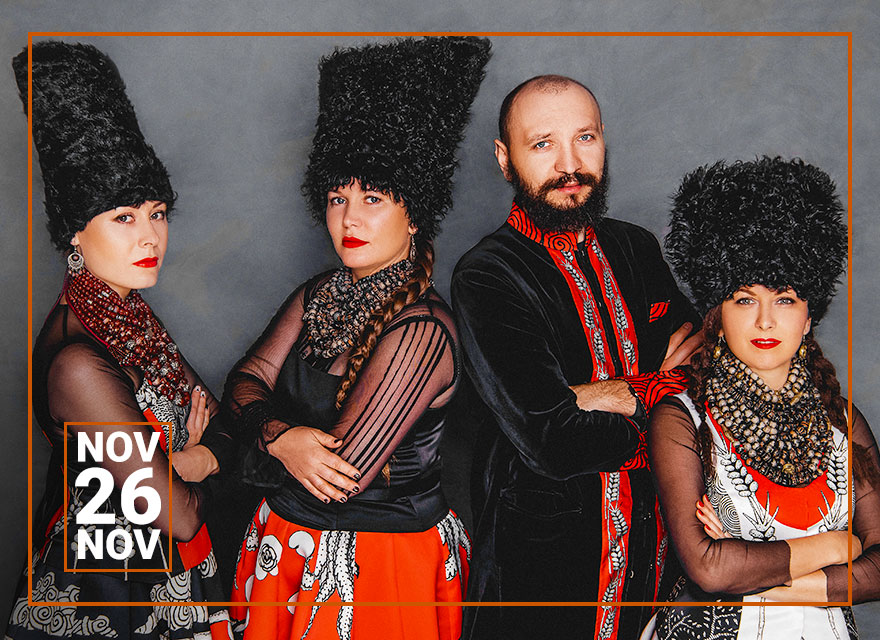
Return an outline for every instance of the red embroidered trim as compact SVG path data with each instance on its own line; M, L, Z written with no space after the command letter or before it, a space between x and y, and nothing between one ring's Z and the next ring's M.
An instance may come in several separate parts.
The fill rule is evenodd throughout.
M649 314L649 322L653 322L663 316L668 310L670 302L668 301L653 303L650 309Z
M548 233L536 227L525 211L514 202L507 221L512 227L530 239L545 247L568 285L587 339L593 364L593 381L638 373L638 346L632 319L612 272L592 228L587 229L585 240L590 263L601 283L600 289L607 308L615 335L619 358L625 371L619 372L615 370L613 361L606 351L610 346L593 294L581 269L576 260L566 258L563 252L569 252L569 258L577 248L577 234L570 232ZM593 320L592 326L588 323L586 305ZM576 279L582 280L582 286L578 286Z
M649 466L646 437L646 433L642 432L633 422L632 428L638 431L639 442L637 448L633 456L620 467L619 471L627 471L640 468L648 468Z
M827 484L827 469L808 485L800 487L787 487L779 485L748 465L736 451L730 440L710 412L707 403L705 410L711 426L719 435L728 451L738 459L758 485L756 496L768 496L773 493L775 510L774 519L783 525L797 529L806 530L817 522L815 516L817 508L821 514L823 505L833 505L838 496ZM758 499L762 504L764 499Z
M613 360L605 352L609 344L597 305L584 274L575 260L568 260L562 255L562 251L574 253L577 249L577 236L574 232L548 233L538 229L523 210L514 202L507 221L517 231L545 247L567 283L588 342L593 363L593 381L625 374L638 374L638 346L632 318L592 228L587 230L586 242L590 263L601 284L602 292L614 330L623 372L615 372ZM632 518L632 497L628 473L615 472L607 473L600 474L603 492L602 562L600 566L598 600L606 602L621 601L628 559L628 541ZM597 611L595 637L605 640L617 640L620 607L600 606ZM622 471L649 466L644 435L640 433L640 444L633 458L622 466ZM585 308L587 305L593 318L593 328L588 325ZM578 287L574 276L578 276L585 286ZM625 343L629 344L631 357L627 357Z
M638 343L631 315L620 291L610 266L594 234L587 238L587 243L591 250L587 252L592 268L599 278L601 283L600 288L616 334L619 359L625 370L624 375L638 374Z
M602 560L600 565L599 582L599 602L621 602L628 560L628 541L632 518L632 497L628 474L619 472L607 473L599 473L602 482L603 496ZM597 610L595 638L603 640L616 640L619 620L620 607L600 606Z
M577 247L577 234L573 232L547 232L540 229L534 224L525 211L518 206L516 202L513 202L507 221L513 228L530 239L550 249L558 251L575 251ZM593 235L593 230L589 228L588 233Z
M687 388L687 376L679 370L675 369L667 371L661 371L624 377L638 396L646 411L650 411L654 405L668 395L680 393Z
M577 312L589 346L589 352L592 362L593 380L604 380L614 376L611 370L613 363L605 352L608 341L605 329L600 320L596 303L589 285L582 289L577 286L573 276L566 268L567 263L580 274L581 278L585 279L576 263L567 261L561 251L547 250L566 282L572 295L575 308ZM594 320L594 326L590 327L586 317L585 305L591 310L591 314Z

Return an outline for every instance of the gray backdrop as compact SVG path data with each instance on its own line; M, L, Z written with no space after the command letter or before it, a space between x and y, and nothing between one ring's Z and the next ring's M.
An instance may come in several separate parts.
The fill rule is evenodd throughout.
M505 92L530 75L552 72L575 76L591 86L602 104L611 169L610 215L639 223L663 236L671 193L683 173L703 163L766 154L801 157L826 169L837 182L844 202L850 177L853 185L853 259L849 276L852 283L853 394L869 421L880 424L880 399L875 393L878 284L874 280L879 224L873 210L880 179L875 109L878 102L878 9L875 1L825 3L805 0L722 2L691 0L671 6L648 0L439 3L416 7L392 1L297 3L281 0L201 3L194 1L42 3L31 0L2 0L0 28L0 159L2 292L0 344L6 357L0 373L6 445L0 451L6 513L0 533L0 630L4 626L17 577L26 560L27 482L27 190L27 131L8 60L26 44L27 31L296 30L350 31L425 30L435 31L566 30L853 31L853 174L847 172L847 41L845 37L492 36L494 51L459 156L454 205L437 242L436 283L445 297L453 265L463 252L504 221L511 194L491 155L498 107ZM373 36L318 36L284 37L64 37L96 44L117 62L145 134L168 167L180 198L160 284L145 294L189 359L217 394L230 367L256 337L284 297L307 276L337 264L325 231L310 224L299 190L316 115L317 61L335 47L379 39ZM33 329L35 333L59 291L63 261L50 247L42 213L42 182L34 162ZM845 283L816 334L847 388L847 297ZM454 434L445 445L449 460L447 479L456 506L466 512L467 434ZM880 632L880 606L869 604L855 609L865 638ZM39 499L46 458L44 439L35 431L35 501Z

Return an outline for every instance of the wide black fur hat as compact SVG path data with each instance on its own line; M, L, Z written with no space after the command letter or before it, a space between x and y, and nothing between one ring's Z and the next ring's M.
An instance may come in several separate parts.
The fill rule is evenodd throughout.
M432 239L451 204L452 178L456 164L455 153L490 55L489 40L473 37L425 37L337 50L320 61L319 114L303 190L313 215L319 222L324 220L327 191L356 179L364 186L391 194L406 206L410 221L418 227L417 237Z
M59 249L66 250L73 235L84 228L94 216L119 206L138 206L148 199L162 201L171 209L175 199L167 171L141 133L134 110L126 95L124 84L114 63L103 53L91 45L46 41L32 46L32 78L33 138L38 154L45 187L45 204L51 238ZM27 67L28 56L26 48L12 60L20 95L26 112L28 103Z
M759 284L775 290L792 287L799 297L807 301L814 324L820 321L827 309L847 260L847 229L842 217L843 210L833 181L825 172L800 160L765 157L750 162L718 163L702 167L685 176L675 196L670 223L671 229L665 240L668 257L678 277L690 287L698 307L703 313L731 296L739 287Z

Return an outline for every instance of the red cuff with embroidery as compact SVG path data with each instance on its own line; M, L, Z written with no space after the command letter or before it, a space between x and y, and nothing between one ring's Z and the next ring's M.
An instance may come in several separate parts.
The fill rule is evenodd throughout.
M666 371L661 371L622 377L628 383L646 413L658 402L667 395L680 393L687 388L687 375L676 369ZM620 470L624 471L639 468L648 467L647 445L644 431L639 430L639 445L633 457L621 466Z
M687 388L687 376L678 369L667 370L629 376L623 378L631 387L644 407L645 411L649 412L654 405L668 395L680 393Z

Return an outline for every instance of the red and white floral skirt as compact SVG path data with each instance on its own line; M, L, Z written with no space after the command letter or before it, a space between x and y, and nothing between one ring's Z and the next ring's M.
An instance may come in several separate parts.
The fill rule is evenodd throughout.
M250 524L241 548L232 594L232 602L253 603L249 606L234 606L231 612L237 634L247 639L370 640L377 639L457 640L461 633L461 607L457 605L442 606L409 603L460 603L466 590L470 542L460 520L451 511L435 526L423 532L395 533L316 530L291 523L272 512L264 500ZM341 602L370 603L405 603L385 606L341 606Z

